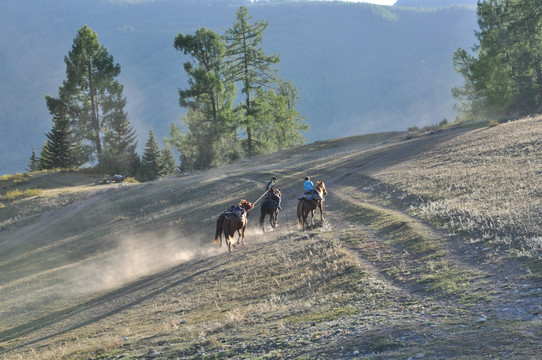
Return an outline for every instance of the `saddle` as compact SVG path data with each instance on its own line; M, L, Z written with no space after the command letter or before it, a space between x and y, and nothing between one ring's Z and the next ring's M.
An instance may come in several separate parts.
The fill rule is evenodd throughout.
M302 200L304 199L309 201L316 200L322 200L317 191L307 191L309 192L305 192L302 196L298 197L298 200Z
M242 218L246 216L246 210L243 208L239 206L231 206L230 208L224 211L221 215L225 217L225 216L234 215L240 218Z

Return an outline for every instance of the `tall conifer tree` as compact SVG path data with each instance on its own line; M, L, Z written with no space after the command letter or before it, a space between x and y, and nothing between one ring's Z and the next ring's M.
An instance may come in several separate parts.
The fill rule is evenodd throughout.
M175 174L177 170L176 162L170 147L171 146L167 145L160 151L159 164L160 162L160 176L166 177Z
M88 161L97 156L99 162L103 147L102 136L105 131L110 128L114 114L122 113L123 102L115 101L110 98L119 96L117 92L122 90L116 79L119 75L121 70L120 65L115 63L113 57L104 46L99 43L97 34L85 24L78 32L73 42L72 49L65 58L67 78L59 88L58 98L47 96L47 105L52 115L58 112L58 106L66 108L74 129L76 140L80 141L86 145L86 150L81 152L87 157L83 161Z
M122 94L123 86L118 83L112 85L110 91L111 95L104 104L103 107L105 112L104 119L109 126L104 132L104 150L101 156L100 162L101 166L105 172L134 176L138 170L139 162L139 157L136 152L137 142L137 137L124 109L126 103L126 99Z
M142 158L142 162L141 166L142 170L142 176L143 180L148 181L156 179L160 174L160 150L156 138L152 129L150 129Z
M506 117L539 113L542 109L542 6L539 1L527 0L490 0L478 2L477 13L480 30L475 33L479 43L473 48L474 54L461 48L457 49L453 57L454 68L465 78L464 86L453 88L453 96L462 103L459 108L461 116L468 118Z
M39 164L39 170L49 170L54 168L53 163L52 157L51 153L49 149L48 141L45 141L40 151Z
M33 148L32 151L29 161L29 164L26 171L31 172L39 170L39 158L37 158L35 148Z
M61 113L55 115L53 119L53 126L50 132L46 134L47 139L47 147L50 158L49 163L50 168L55 168L66 169L72 167L72 158L71 154L72 140L72 135L69 120Z
M190 56L191 60L184 63L184 68L189 78L189 87L184 90L179 90L179 102L182 107L188 108L188 113L181 119L188 130L187 134L179 136L175 145L184 155L187 161L183 165L189 165L193 169L208 169L219 165L227 161L228 156L235 152L237 142L235 116L232 110L232 105L235 94L234 83L224 83L223 65L225 46L220 37L213 31L201 28L193 35L178 34L174 42L175 48Z
M276 76L276 72L271 66L279 62L279 55L268 55L264 52L262 44L263 34L268 26L268 22L264 21L256 21L251 24L252 17L248 15L248 10L245 6L241 6L236 13L236 20L231 28L227 30L223 36L227 45L227 81L236 82L240 82L242 85L241 91L245 96L245 102L243 106L245 113L243 124L244 130L247 136L247 142L246 144L248 155L252 157L252 133L256 120L252 103L252 98L256 89L270 85L275 81Z

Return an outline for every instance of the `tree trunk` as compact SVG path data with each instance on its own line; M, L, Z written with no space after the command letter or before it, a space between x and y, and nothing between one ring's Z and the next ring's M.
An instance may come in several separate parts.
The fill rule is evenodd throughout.
M98 116L97 104L96 99L96 93L93 82L92 69L91 63L90 65L89 63L88 68L89 89L91 105L92 126L94 131L95 139L96 150L98 155L102 154L102 150L100 136L100 126Z
M252 157L252 133L250 125L247 120L247 149L248 157ZM250 116L250 100L249 93L247 90L246 99L246 117Z

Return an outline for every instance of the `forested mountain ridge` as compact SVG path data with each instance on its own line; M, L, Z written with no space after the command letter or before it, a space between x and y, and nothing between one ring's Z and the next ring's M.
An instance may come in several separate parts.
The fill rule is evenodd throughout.
M453 118L451 88L459 84L462 79L452 70L451 57L457 47L469 48L474 41L475 9L467 7L449 7L427 11L397 7L386 7L364 4L304 2L249 5L250 15L270 22L263 41L266 52L280 54L279 76L290 81L300 89L299 112L306 117L312 129L305 135L309 141L343 136L350 134L404 129L412 125L422 126L439 122L444 118ZM145 2L136 4L82 1L56 1L53 5L34 1L8 1L4 3L0 18L2 30L0 34L0 124L2 130L0 173L23 171L27 165L32 148L40 149L51 126L51 117L45 105L45 94L55 95L65 76L64 58L67 54L77 30L85 24L97 32L101 43L109 50L123 70L119 79L125 87L128 115L137 132L141 147L148 129L153 128L159 138L167 135L170 123L178 123L178 116L185 111L178 104L178 89L186 86L182 63L188 59L173 48L173 39L179 32L192 33L203 26L221 33L232 23L241 1L214 2L176 1Z

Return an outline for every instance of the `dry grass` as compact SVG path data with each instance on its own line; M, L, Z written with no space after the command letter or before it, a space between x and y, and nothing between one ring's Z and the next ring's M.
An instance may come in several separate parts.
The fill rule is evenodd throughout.
M42 193L42 189L39 189L35 188L33 189L29 189L21 190L17 189L6 192L6 195L2 196L0 196L0 200L9 201L40 195Z
M540 209L540 180L534 176L540 167L540 118L492 127L426 136L403 142L406 134L394 133L325 141L185 177L175 177L142 184L93 186L93 177L79 173L36 173L17 185L8 180L9 190L42 187L41 196L14 200L0 210L0 359L146 359L150 358L225 359L335 358L339 359L476 358L535 359L539 353L539 285L504 254L484 250L490 244L502 247L502 237L514 235L509 248L531 255L530 270L540 265L535 247L526 245L541 232L535 216ZM258 209L250 213L247 246L237 246L233 252L211 246L217 214L243 198L254 200L261 195L267 179L276 174L284 197L277 230L262 234L257 225ZM327 221L306 232L296 230L295 207L306 174L327 182L329 194L325 203Z
M411 213L439 224L451 232L460 233L466 241L475 242L482 241L504 250L512 250L520 256L542 257L542 117L536 117L470 132L439 144L414 159L396 165L374 174L375 178L394 187L397 192L394 196L415 199L411 204Z

